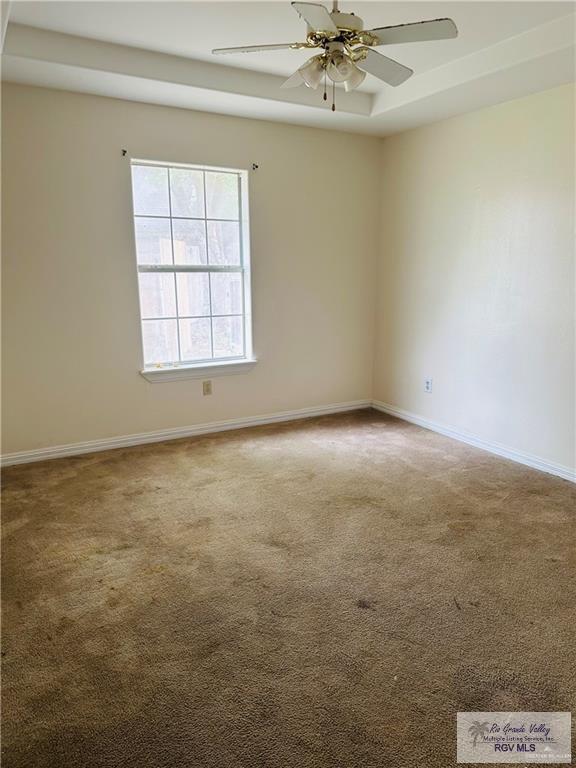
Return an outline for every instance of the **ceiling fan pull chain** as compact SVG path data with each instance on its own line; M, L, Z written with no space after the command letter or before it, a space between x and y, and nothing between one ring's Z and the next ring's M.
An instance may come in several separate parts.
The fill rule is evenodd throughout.
M332 87L333 87L332 104L332 110L334 113L335 109L335 82L333 82Z
M327 99L327 77L326 68L324 71L324 87L323 100L326 101Z

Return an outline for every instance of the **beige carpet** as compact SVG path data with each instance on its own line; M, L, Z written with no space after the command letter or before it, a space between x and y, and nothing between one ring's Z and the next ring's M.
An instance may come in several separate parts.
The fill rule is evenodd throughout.
M455 765L455 713L459 710L571 710L575 701L575 486L372 411L367 411L11 468L4 472L4 681L3 768L193 768L448 768Z

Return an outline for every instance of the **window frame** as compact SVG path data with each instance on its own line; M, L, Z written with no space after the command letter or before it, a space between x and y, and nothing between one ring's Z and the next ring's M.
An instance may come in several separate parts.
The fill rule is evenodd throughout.
M132 206L132 230L134 238L134 252L136 268L141 346L141 375L149 381L170 381L186 378L196 378L243 373L252 369L257 361L254 356L252 330L251 266L250 251L248 173L246 169L134 158L130 158L130 182ZM140 274L170 274L175 275L193 273L210 274L225 273L239 273L242 277L242 312L224 316L242 317L243 356L225 357L212 357L199 360L166 362L146 365L145 360L144 333L144 321L151 318L143 318L139 281ZM231 221L231 219L209 219L206 207L206 177L203 175L204 203L204 217L172 216L169 169L184 169L204 172L229 173L238 176L238 212L240 259L240 265L196 264L140 264L138 260L136 233L137 218L160 218L170 221L171 248L174 253L173 220L187 220L204 221L206 228L209 221ZM136 214L134 207L135 196L132 169L136 166L159 167L168 169L169 215ZM176 302L176 315L157 319L175 319L177 324L178 350L180 356L180 334L179 321L188 317L180 316ZM214 350L212 320L220 316L213 313L210 305L210 331L212 354Z

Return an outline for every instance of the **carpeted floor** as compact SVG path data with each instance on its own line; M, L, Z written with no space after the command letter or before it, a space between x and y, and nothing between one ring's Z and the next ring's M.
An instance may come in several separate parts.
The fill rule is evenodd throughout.
M459 710L571 710L576 699L575 629L575 486L380 414L367 411L11 468L4 472L3 580L4 604L3 692L4 696L3 768L450 768L455 765L455 713Z

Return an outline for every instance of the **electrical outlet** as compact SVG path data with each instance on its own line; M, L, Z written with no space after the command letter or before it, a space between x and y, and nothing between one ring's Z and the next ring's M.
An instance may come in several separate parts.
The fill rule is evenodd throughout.
M212 395L212 381L210 380L206 380L208 381L203 381L203 394L204 396L208 395Z
M432 391L433 379L430 377L426 377L424 383L424 391L427 393L432 393Z

